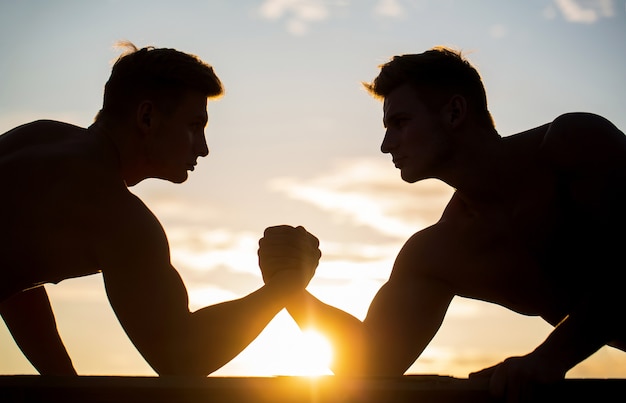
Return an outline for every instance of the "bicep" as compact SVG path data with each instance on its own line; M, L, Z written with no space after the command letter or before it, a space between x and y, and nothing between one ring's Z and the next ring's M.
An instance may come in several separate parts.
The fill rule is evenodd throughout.
M146 332L151 333L182 320L189 314L187 294L182 280L176 270L169 265L161 266L155 264L149 267L141 266L129 267L129 271L117 270L104 270L103 275L107 296L115 312L125 329L133 329L133 335L137 337Z
M368 361L378 368L374 371L386 374L403 374L419 356L437 332L443 320L452 297L447 288L440 283L423 278L405 279L392 277L379 291L373 301L364 322L364 329L367 335L368 343Z
M184 284L178 272L171 266L168 243L164 231L156 219L143 205L139 204L119 211L121 218L117 218L104 230L98 253L108 298L122 326L135 345L149 362L163 353L183 335L189 319L188 298Z
M173 268L169 269L154 267L149 271L134 267L131 275L124 275L117 271L103 271L103 276L109 301L121 325L131 341L147 362L159 373L166 369L176 367L180 349L187 345L185 338L189 335L190 313L187 306L187 295L183 284L177 272Z

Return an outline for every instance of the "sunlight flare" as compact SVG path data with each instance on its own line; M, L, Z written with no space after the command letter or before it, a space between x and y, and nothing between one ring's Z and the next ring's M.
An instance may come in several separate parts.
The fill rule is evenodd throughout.
M303 364L299 370L301 374L309 376L324 375L329 373L329 367L333 358L333 351L331 345L325 336L314 330L307 330L302 332L302 354Z

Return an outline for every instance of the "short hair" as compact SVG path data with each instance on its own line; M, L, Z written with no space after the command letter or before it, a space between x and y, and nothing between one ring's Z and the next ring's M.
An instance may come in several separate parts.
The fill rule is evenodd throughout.
M116 45L127 49L114 63L110 77L105 85L103 104L102 108L95 117L95 121L104 120L120 121L126 118L131 114L138 103L147 98L153 100L167 112L172 112L186 92L190 90L200 92L209 98L216 98L222 95L224 91L222 84L211 66L207 64L194 55L167 48L157 48L150 46L139 49L130 42L120 42Z
M420 54L410 54L395 56L388 62L380 66L380 74L370 83L362 83L372 96L378 99L384 99L395 89L406 83L412 85L421 101L430 109L438 111L449 99L452 95L457 94L464 96L478 123L487 127L494 128L494 123L492 117L487 107L486 93L479 73L464 57L461 52L444 47L438 46Z

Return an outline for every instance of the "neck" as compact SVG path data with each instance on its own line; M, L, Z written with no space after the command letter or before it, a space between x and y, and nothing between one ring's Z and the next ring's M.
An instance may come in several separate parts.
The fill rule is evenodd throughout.
M136 152L132 151L137 147L132 146L126 139L132 137L118 129L109 126L103 123L97 122L88 127L88 131L101 140L104 145L105 151L109 159L119 173L120 179L125 182L128 187L136 184L145 178L138 175Z
M445 171L438 178L454 188L467 199L486 202L501 198L508 187L504 179L506 168L510 162L507 150L502 139L495 130L476 129L472 131L463 131L456 134L453 148L455 151L446 165Z

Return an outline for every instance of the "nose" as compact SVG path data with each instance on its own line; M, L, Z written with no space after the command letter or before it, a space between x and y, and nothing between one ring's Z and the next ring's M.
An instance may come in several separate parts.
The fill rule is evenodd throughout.
M397 144L395 143L397 142L396 138L393 134L388 128L385 133L385 135L380 148L382 153L389 153L395 148Z
M206 157L209 153L209 151L208 146L206 141L206 137L204 133L201 133L203 134L197 137L199 137L199 141L197 143L197 154L202 157Z

